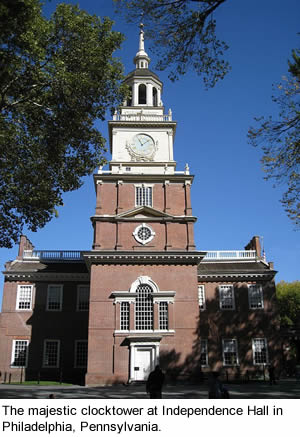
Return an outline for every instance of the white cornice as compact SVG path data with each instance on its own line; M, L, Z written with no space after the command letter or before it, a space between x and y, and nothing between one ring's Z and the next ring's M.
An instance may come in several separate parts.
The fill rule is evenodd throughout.
M84 252L83 256L86 261L87 265L96 264L138 264L142 263L151 264L181 264L198 265L205 255L206 252L166 252L146 252L140 252L134 253L130 252L106 251L91 251L89 252Z
M243 272L239 273L220 273L202 274L198 274L198 279L203 281L207 280L208 281L212 281L216 280L217 281L225 279L231 280L238 279L249 279L247 280L256 279L271 279L275 276L276 272L272 272L267 272L260 273L256 272L248 273Z
M83 281L88 282L90 281L90 277L89 273L58 273L54 272L50 273L36 272L5 272L4 274L6 279L15 281L19 280L29 279L33 281L51 281L55 280L66 281Z

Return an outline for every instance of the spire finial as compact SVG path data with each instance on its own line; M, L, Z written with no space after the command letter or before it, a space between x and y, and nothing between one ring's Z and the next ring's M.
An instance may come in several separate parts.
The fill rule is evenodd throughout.
M149 63L150 59L145 51L144 42L144 25L141 20L139 27L140 28L139 37L139 49L135 56L134 61L136 68L148 68Z
M139 51L144 51L144 31L143 29L144 25L141 21L139 28L140 26L139 42Z

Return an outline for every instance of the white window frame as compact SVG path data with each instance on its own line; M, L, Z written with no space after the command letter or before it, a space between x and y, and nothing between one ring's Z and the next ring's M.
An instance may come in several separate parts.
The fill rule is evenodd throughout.
M153 185L147 184L135 184L135 206L138 207L143 206L147 206L152 207L153 205ZM142 189L143 190L141 195L139 196L138 193L138 189ZM150 189L150 195L145 193L147 189ZM140 196L141 200L141 201L139 204L138 202ZM146 202L146 199L147 201L150 196L150 201Z
M59 368L60 360L60 340L56 339L46 339L44 340L43 351L43 368ZM46 346L47 342L56 343L57 345L57 351L56 364L54 365L47 365L45 361L46 361Z
M224 311L228 311L235 310L235 299L234 286L231 284L223 284L219 286L219 301L220 309ZM229 289L229 287L232 291L230 292L232 293L231 298L232 305L228 308L225 307L225 303L226 299L230 299L227 297L222 296L222 295L225 290L225 288Z
M74 368L86 368L87 366L88 353L88 349L87 350L86 365L79 365L77 364L78 360L77 354L78 350L78 344L81 343L85 343L87 346L88 347L88 340L84 339L80 340L75 340L74 360Z
M253 365L259 366L260 365L268 365L269 363L268 344L267 339L262 337L252 338L252 345L253 361ZM264 344L266 359L264 362L256 362L255 358L256 348L255 342L258 341L265 343ZM261 351L256 351L259 352Z
M148 243L153 239L156 234L153 230L148 224L144 223L141 224L134 229L133 235L136 241L141 244L144 245ZM150 234L150 235L148 238L144 240L139 237L139 232L142 228L146 228L149 230Z
M208 367L208 340L206 339L200 339L200 363L201 367ZM205 353L205 363L204 365L201 361L201 356L204 355Z
M205 285L198 285L198 297L199 307L201 311L207 310L206 309L206 298L205 289Z
M145 283L140 283L136 289L136 293L134 321L135 329L137 331L153 331L154 327L154 309L153 292L153 288L149 284ZM145 293L141 292L141 299L140 294L138 290L144 288L142 287L147 287L150 292L146 294L150 297L147 299L145 299Z
M222 339L222 349L223 361L223 365L227 367L239 366L238 344L238 343L236 338L225 338L227 339ZM236 361L236 363L226 363L225 357L225 353L227 352L225 349L225 344L227 343L230 342L235 345L233 349L235 350L231 351L228 352L232 353L235 353Z
M264 309L264 302L262 285L260 284L248 284L248 295L249 309ZM250 294L253 293L253 288L255 291L259 296L259 300L260 299L259 303L255 305L251 299L253 299L253 296ZM257 301L258 303L258 298Z
M89 302L90 286L87 284L81 284L77 286L77 299L76 310L81 312L82 311L84 312L89 311ZM86 308L81 308L79 307L80 301L80 296L81 290L85 290L88 289L88 307Z
M14 339L12 342L12 347L11 362L10 367L13 368L26 368L28 364L28 352L29 340L19 339ZM25 364L24 366L20 365L16 365L12 364L15 362L15 354L17 342L22 342L26 343L26 349Z
M49 311L53 312L62 311L63 292L63 285L61 284L50 284L48 285L47 294L47 299L46 310ZM52 287L57 287L60 289L59 304L59 308L55 309L56 308L49 308L49 306L50 300L49 302L50 295L50 291Z
M159 316L158 318L159 330L168 331L169 329L169 315L168 310L169 312L169 306L168 301L159 301L158 304L158 310Z
M120 331L129 331L130 329L130 302L128 301L121 301L120 304ZM123 312L122 309L123 304L126 304L126 312ZM125 321L127 326L125 328Z
M32 310L33 292L33 285L31 285L19 284L17 287L17 293L16 306L16 310L19 311L30 311ZM27 287L30 288L30 299L27 300L27 303L29 300L29 308L19 308L20 305L22 301L21 293L23 287ZM24 303L24 300L23 301Z

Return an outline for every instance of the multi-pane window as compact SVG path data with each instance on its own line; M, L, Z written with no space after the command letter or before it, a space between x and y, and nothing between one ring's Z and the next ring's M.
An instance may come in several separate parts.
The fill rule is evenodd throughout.
M80 311L88 311L89 309L89 285L79 285L77 291L77 310Z
M16 309L19 310L31 310L32 306L32 296L33 286L31 285L18 285L17 296L17 304Z
M264 338L256 338L252 340L253 360L253 364L257 365L262 364L268 364L268 351L267 340Z
M233 285L220 285L219 288L220 308L224 310L228 310L235 309L234 293L234 289Z
M223 364L228 366L237 365L238 363L237 339L225 339L227 340L223 340Z
M153 304L152 289L149 285L145 284L141 284L137 287L136 294L137 292L135 307L135 330L153 330Z
M130 328L130 303L128 302L121 302L120 307L120 329L123 330L129 330Z
M136 206L152 206L152 187L142 186L137 186L136 189Z
M59 366L59 352L60 344L59 340L45 340L44 344L43 365L45 367L51 367L55 368Z
M29 341L27 340L13 340L12 354L11 363L11 367L26 367L27 365L28 353L28 347Z
M87 366L88 347L88 343L87 340L77 340L75 343L75 367L79 367L86 368Z
M205 310L206 308L205 288L205 286L203 285L198 285L198 294L199 306L200 310Z
M248 286L248 290L249 308L252 309L262 309L263 307L263 295L262 286L259 284L249 284Z
M201 366L207 366L208 364L208 351L207 340L205 339L201 339L200 348L200 362Z
M47 310L54 311L60 311L62 308L62 302L63 286L61 285L49 285L48 287L47 302Z
M168 330L168 302L159 302L159 329L164 330Z

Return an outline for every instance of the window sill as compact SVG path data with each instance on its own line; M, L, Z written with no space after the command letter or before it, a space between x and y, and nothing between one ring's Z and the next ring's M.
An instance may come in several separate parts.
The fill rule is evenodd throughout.
M142 334L140 335L151 334L159 334L167 336L168 335L173 335L175 334L175 330L126 330L128 331L122 330L115 330L114 333L115 336L126 336L134 334L135 335Z

